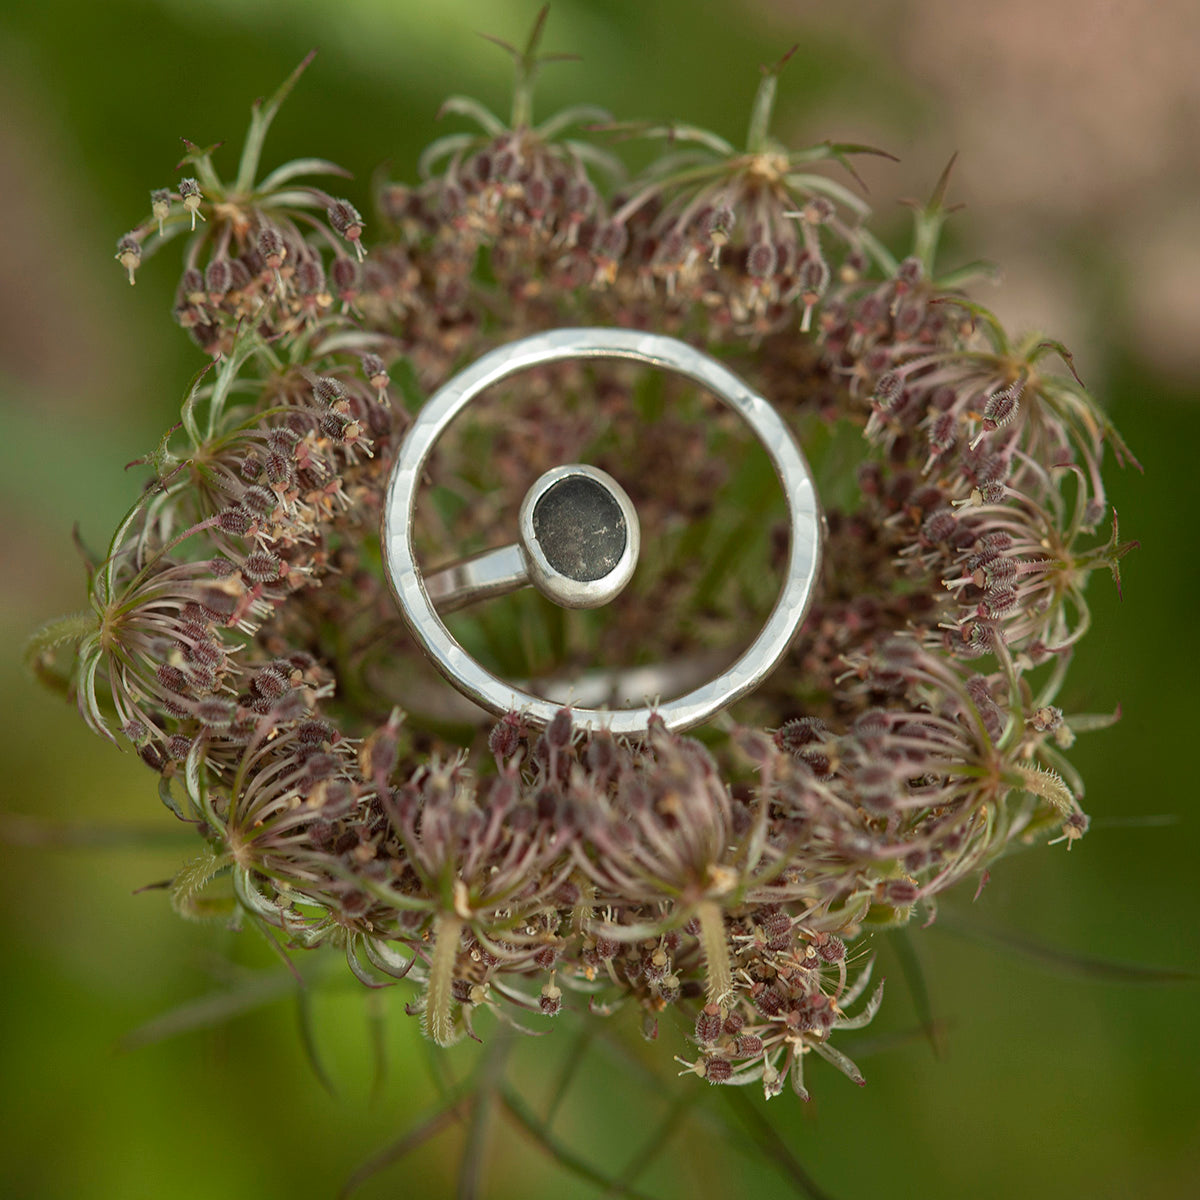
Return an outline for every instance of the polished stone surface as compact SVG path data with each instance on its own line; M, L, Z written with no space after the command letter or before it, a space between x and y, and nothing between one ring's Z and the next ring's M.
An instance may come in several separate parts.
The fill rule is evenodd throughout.
M603 579L614 570L621 558L627 542L626 524L618 502L598 480L582 475L572 475L553 484L538 500L533 513L534 531L546 559L555 570L573 580L587 582Z

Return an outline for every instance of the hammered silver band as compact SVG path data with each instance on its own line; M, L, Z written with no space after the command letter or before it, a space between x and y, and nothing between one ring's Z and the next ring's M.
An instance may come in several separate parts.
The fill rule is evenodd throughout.
M783 489L791 524L789 552L781 591L764 627L743 654L718 676L673 699L645 698L647 702L632 708L574 707L576 726L608 729L617 734L641 734L655 715L670 729L685 729L700 724L758 686L785 654L809 607L821 555L821 514L812 475L794 436L771 405L715 359L674 338L626 329L586 328L550 330L498 348L473 363L440 388L419 413L402 444L389 481L382 522L381 543L389 583L407 625L430 660L463 695L496 715L519 710L532 724L548 724L563 703L532 694L495 676L465 653L438 613L524 585L531 579L531 555L527 542L490 551L425 578L417 563L413 541L413 522L418 484L433 446L458 414L486 388L519 371L556 361L578 359L623 359L678 373L707 389L742 418L763 444ZM610 694L627 697L636 683L631 673L610 672ZM671 676L670 668L651 668L650 680Z
M440 613L448 613L492 597L506 594L530 584L528 561L522 547L515 543L486 551L454 564L426 577L425 586L427 595Z

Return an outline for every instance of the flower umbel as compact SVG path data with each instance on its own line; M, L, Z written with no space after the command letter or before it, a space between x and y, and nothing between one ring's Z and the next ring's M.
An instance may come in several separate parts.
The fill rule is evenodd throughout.
M263 137L307 61L255 113L234 178L218 174L216 150L187 145L185 178L151 193L150 215L119 241L116 258L129 277L170 239L186 237L174 317L210 359L190 384L178 425L146 459L151 479L91 573L88 613L48 627L30 647L40 673L69 687L93 730L128 740L159 777L163 801L204 840L205 854L175 881L176 906L194 916L202 892L228 884L230 904L294 949L335 944L367 987L407 977L422 988L411 1008L439 1046L479 1033L478 1010L526 1028L575 1005L640 1008L652 1032L661 1013L682 1013L695 1046L679 1063L705 1080L808 1095L803 1064L814 1054L863 1083L836 1038L869 1022L881 1002L866 944L870 930L936 914L936 895L1038 836L1076 840L1086 828L1081 782L1067 760L1073 722L1053 704L1089 622L1084 590L1092 570L1117 566L1132 544L1096 533L1109 515L1101 475L1104 447L1132 459L1076 376L1066 348L1038 335L1016 343L962 288L969 272L936 274L946 178L917 214L911 255L898 260L869 233L864 201L825 171L866 147L826 144L790 151L769 134L781 63L764 72L744 149L684 124L617 125L588 105L534 123L532 87L545 14L521 51L510 121L458 96L442 110L479 126L432 143L413 183L381 183L375 219L302 179L346 173L325 160L299 159L260 176ZM759 691L693 740L654 723L641 739L581 731L567 707L542 731L513 711L486 732L447 700L400 620L383 577L378 532L386 475L414 403L492 345L571 322L648 328L685 337L732 360L809 446L829 518L825 572L810 617L782 665ZM522 598L462 618L462 635L514 679L728 652L743 616L766 611L781 553L770 504L752 471L738 469L737 431L675 379L647 385L622 365L565 364L528 373L436 460L424 549L443 560L502 529L533 476L572 459L620 471L647 526L665 531L634 587L638 613L554 618ZM632 180L602 140L615 131L663 138L664 153ZM721 570L695 566L714 547Z

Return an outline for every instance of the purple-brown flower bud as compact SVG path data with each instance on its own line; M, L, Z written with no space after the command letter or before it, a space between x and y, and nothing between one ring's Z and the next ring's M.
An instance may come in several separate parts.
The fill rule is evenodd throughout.
M818 955L825 963L837 963L843 961L846 956L846 947L843 939L833 933L816 938L816 948Z
M340 199L335 201L327 208L327 218L334 231L353 244L360 260L364 257L360 239L363 231L363 220L356 208L348 200Z
M778 259L774 246L769 241L761 241L748 248L746 262L746 273L753 279L764 279L772 275L775 271Z
M183 671L176 667L166 663L160 663L156 669L156 676L160 684L169 691L182 694L187 688L187 682Z
M287 256L287 247L282 236L274 226L264 225L260 231L257 239L258 251L267 267L272 270L278 271L283 264Z
M494 726L489 736L489 748L499 764L512 757L520 747L523 734L523 722L516 712L508 714Z
M775 731L774 742L779 749L798 755L803 748L813 743L822 741L829 736L829 731L824 721L816 717L801 717L789 721Z
M175 734L168 739L166 745L167 756L176 761L180 761L187 758L193 739L181 734Z
M562 991L553 982L544 985L539 996L539 1009L543 1016L556 1016L562 1009Z
M215 304L229 291L232 281L232 272L228 260L224 258L214 258L208 265L205 272L205 286L210 301Z
M711 1084L720 1084L728 1082L732 1075L733 1071L731 1063L725 1058L718 1056L708 1056L703 1060L704 1066L704 1078Z
M710 1045L716 1042L722 1033L722 1019L720 1008L714 1004L708 1004L698 1013L695 1024L695 1039L699 1045Z
M179 193L185 209L191 215L191 227L194 231L196 219L205 219L200 211L203 198L199 184L194 178L185 178L180 181L179 188Z
M1018 385L1014 385L992 395L987 401L983 411L983 429L990 431L997 429L1011 422L1018 414L1022 388Z
M267 583L277 581L285 572L284 564L278 556L265 552L256 552L247 556L242 568L242 574L248 580L255 583Z
M901 397L903 390L903 382L900 376L894 371L886 371L878 377L873 394L874 398L881 408L887 410L893 407Z
M763 1052L763 1041L759 1036L752 1034L743 1034L736 1039L734 1054L739 1058L756 1058Z
M135 271L140 264L142 255L141 248L136 235L129 233L120 238L117 244L116 259L128 273L129 282L132 286L135 282Z
M547 746L561 751L570 746L572 735L572 716L570 708L564 708L559 709L546 729L545 735Z
M218 527L227 533L237 536L244 536L252 526L254 522L253 514L243 505L239 503L222 510L217 516Z
M930 544L947 543L957 528L957 520L953 509L943 507L933 512L925 521L922 527L922 535Z
M320 402L326 405L331 405L345 397L345 388L339 380L333 377L323 376L314 379L312 383L313 396Z
M169 216L172 193L166 188L152 189L151 196L151 208L152 216L158 224L158 231L161 237L163 230L163 224Z
M368 380L375 389L381 393L386 390L390 382L386 365L381 357L372 353L363 354L361 361L363 371Z

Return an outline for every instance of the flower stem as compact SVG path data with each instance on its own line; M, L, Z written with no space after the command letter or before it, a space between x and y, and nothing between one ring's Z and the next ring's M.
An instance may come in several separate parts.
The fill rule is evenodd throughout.
M699 938L706 965L707 986L706 999L708 1003L722 1005L732 993L733 987L732 974L723 912L720 905L710 899L700 902L696 910L696 916L700 926Z
M455 1042L455 1026L452 1009L452 983L463 922L459 916L450 912L440 912L434 920L434 945L427 986L424 1016L424 1033L439 1046L447 1046Z

